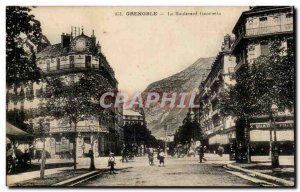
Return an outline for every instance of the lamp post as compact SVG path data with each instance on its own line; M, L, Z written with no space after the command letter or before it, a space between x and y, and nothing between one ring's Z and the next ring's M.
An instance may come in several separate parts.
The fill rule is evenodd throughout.
M164 125L165 135L165 147L164 145L165 149L165 153L167 156L167 125Z
M279 172L282 170L278 167L280 166L279 161L279 154L277 144L276 126L276 117L278 113L278 108L276 104L272 104L271 107L271 118L270 135L270 139L271 155L272 171L275 172ZM272 142L272 129L274 133L274 139Z
M95 170L94 155L94 140L93 135L94 137L93 133L94 135L94 124L91 123L89 126L90 126L90 131L91 131L90 135L91 134L90 138L91 142L91 147L90 154L89 154L91 159L90 166L90 170Z
M42 135L42 137L43 147L41 156L40 173L40 178L43 179L44 179L45 171L46 156L45 147L45 136L47 132L48 134L49 130L49 124L48 124L43 120L45 119L40 119L39 121L39 125L40 131Z

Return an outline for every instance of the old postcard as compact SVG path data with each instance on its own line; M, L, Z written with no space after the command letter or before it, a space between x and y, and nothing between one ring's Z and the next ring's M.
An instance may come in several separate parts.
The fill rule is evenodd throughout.
M38 6L32 7L6 6L6 184L10 187L178 187L295 187L295 177L295 60L294 7L289 6L165 7L54 7Z

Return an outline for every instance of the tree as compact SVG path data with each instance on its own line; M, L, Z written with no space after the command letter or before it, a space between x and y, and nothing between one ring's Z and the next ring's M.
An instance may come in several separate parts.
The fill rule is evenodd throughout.
M47 114L57 119L68 119L70 125L74 130L72 135L72 139L74 143L74 154L74 169L76 170L77 166L76 157L77 159L76 151L76 147L77 125L79 121L84 121L93 117L98 117L100 121L105 117L107 119L107 114L109 109L105 110L101 108L99 100L102 94L111 89L110 84L99 74L92 72L84 74L80 75L78 81L65 81L60 78L62 77L48 77L45 79L47 83L46 91L44 95ZM112 97L111 100L105 102L113 103ZM91 161L91 166L93 163Z
M294 99L295 92L294 88L295 72L294 47L293 45L288 47L288 49L282 47L282 39L274 39L269 42L269 55L262 55L255 59L252 64L244 64L235 75L236 84L228 89L224 89L221 93L220 102L221 113L225 116L229 115L237 117L237 128L244 129L244 135L245 143L248 147L247 156L248 162L250 162L250 123L253 117L265 114L271 114L271 105L276 104L281 112L288 109L293 111L294 105Z
M40 80L40 73L38 68L36 64L35 46L40 42L42 35L41 25L39 21L35 19L33 15L30 14L31 9L27 7L7 6L6 9L6 72L7 76L6 79L6 83L9 87L14 84L27 83L28 81L37 82Z
M203 135L203 132L200 125L197 121L192 119L188 117L186 117L183 121L183 123L175 133L174 138L174 143L177 144L186 144L186 143L191 141L191 139L196 140L201 140Z
M152 134L151 136L151 131L148 129L146 124L136 123L130 124L126 123L124 127L124 140L126 144L131 144L135 143L139 145L142 144L151 145L157 145L157 142L154 136Z

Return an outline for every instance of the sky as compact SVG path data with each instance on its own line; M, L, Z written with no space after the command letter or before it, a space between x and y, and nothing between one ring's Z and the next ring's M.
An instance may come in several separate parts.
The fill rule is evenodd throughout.
M142 91L151 83L165 78L181 71L191 65L199 58L211 57L216 56L221 47L224 35L230 34L234 26L242 12L249 9L249 7L38 7L33 9L31 13L41 22L42 30L52 44L59 43L61 33L71 33L71 26L83 27L85 35L90 36L94 28L96 38L100 43L103 52L114 71L119 84L119 90L131 94L135 92ZM126 16L127 12L157 12L158 16ZM176 16L176 12L184 13L192 13L197 12L197 15L189 16L184 15ZM213 13L217 13L217 15L208 15ZM121 12L122 16L117 15ZM172 12L174 15L170 16Z

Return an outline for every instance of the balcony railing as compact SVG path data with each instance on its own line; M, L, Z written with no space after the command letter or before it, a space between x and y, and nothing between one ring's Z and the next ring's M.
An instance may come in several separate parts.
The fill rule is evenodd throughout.
M293 31L293 24L291 23L292 24L279 25L269 26L256 28L246 29L246 33L245 36L252 36L266 34L280 32L284 32Z
M68 64L56 66L49 67L45 67L41 68L42 71L47 72L58 71L66 69L72 69L81 68L79 69L85 68L90 69L90 68L94 69L98 68L99 70L98 64L91 64L87 65L84 63L75 63L73 64Z

